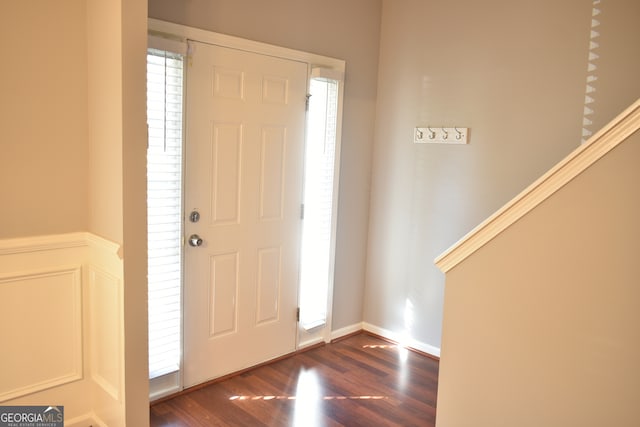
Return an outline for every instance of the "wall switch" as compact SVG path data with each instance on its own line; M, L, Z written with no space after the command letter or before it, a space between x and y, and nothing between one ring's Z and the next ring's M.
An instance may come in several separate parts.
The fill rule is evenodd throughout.
M453 127L416 127L414 130L414 143L426 143L449 144L468 144L468 140L469 128Z

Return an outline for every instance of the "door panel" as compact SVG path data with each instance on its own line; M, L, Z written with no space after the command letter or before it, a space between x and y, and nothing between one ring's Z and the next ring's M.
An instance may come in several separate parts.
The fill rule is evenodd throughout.
M212 180L211 185L211 226L238 223L239 218L240 184L240 176L242 137L242 128L240 124L219 123L213 122L213 136L210 147L212 168L211 173Z
M185 386L189 386L245 368L295 350L300 228L307 67L305 63L190 41L192 54L187 72L187 116L185 217L193 210L200 212L200 220L194 223L187 221L185 227L186 237L197 233L204 241L199 247L187 246L185 252L185 341L184 356Z
M282 213L284 198L284 191L286 140L286 133L284 128L268 128L262 130L261 156L262 160L261 168L260 209L260 218L264 221L282 219Z
M280 291L281 293L280 279L281 275L280 266L282 262L281 255L281 248L277 247L259 249L258 254L258 272L257 295L258 303L256 317L256 322L258 325L278 320L279 310L279 302L281 298Z
M230 333L236 332L237 328L237 310L236 303L238 291L238 253L219 254L211 256L210 287L211 287L209 305L210 318L209 337L215 337Z

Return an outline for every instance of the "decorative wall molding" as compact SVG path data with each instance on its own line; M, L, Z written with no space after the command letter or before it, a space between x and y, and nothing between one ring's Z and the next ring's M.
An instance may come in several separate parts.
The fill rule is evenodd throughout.
M13 353L7 345L0 354L0 403L14 405L28 404L40 400L65 405L68 424L74 426L107 426L101 419L124 419L123 401L124 397L123 270L122 252L119 244L87 232L71 233L0 240L0 342L12 342L19 347Z
M89 282L88 289L90 336L89 336L91 360L91 377L94 381L98 385L116 401L121 401L121 395L123 369L122 364L123 333L122 328L121 290L122 279L117 276L91 265L89 269Z
M121 245L94 234L90 233L83 233L86 241L92 249L100 251L106 254L114 255L122 260Z
M90 233L76 232L78 233L26 237L0 240L0 256L5 255L11 255L23 253L27 253L81 247L85 247L88 245L86 235Z
M124 425L124 279L124 268L121 245L87 232L87 241L89 245L89 252L85 268L86 314L86 335L88 354L88 362L87 375L90 380L94 402L91 414L95 426Z
M71 266L37 267L32 270L12 273L0 272L0 335L0 339L4 342L2 362L4 374L0 374L0 402L35 393L82 379L83 375L82 326L82 277L80 264Z
M535 182L437 258L433 262L445 273L450 270L529 212L630 136L640 128L640 98L611 122L599 131L584 144L580 146Z
M90 246L117 255L121 258L120 253L121 246L119 244L88 232L75 232L73 233L25 237L0 240L0 256L5 255L12 255L22 253L26 253L73 248Z

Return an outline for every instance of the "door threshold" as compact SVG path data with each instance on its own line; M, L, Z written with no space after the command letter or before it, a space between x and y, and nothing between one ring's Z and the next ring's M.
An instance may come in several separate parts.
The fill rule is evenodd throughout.
M152 406L192 392L206 387L210 385L224 381L228 379L248 372L253 370L291 357L326 345L325 341L308 346L286 354L252 366L215 378L193 386L191 386L182 390L159 398L150 402L150 406Z

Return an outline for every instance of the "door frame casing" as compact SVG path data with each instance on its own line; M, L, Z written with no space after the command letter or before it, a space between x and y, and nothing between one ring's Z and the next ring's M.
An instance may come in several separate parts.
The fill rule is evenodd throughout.
M186 44L186 40L192 40L250 52L282 58L306 63L312 66L333 69L337 71L344 72L346 64L344 60L329 57L255 41L245 39L237 37L186 26L152 18L148 18L148 26L150 33L157 37L162 37L175 42Z
M148 18L148 33L156 38L166 39L169 44L185 46L186 60L188 60L187 40L191 40L290 60L307 63L307 87L310 81L312 68L324 68L334 70L344 74L346 61L338 59L273 45L218 33L161 20ZM316 329L306 336L301 337L300 328L296 338L296 350L322 342L330 342L331 335L335 257L339 187L340 163L341 131L343 100L343 84L340 84L339 92L338 115L335 162L332 223L331 230L330 265L330 277L328 289L327 318L324 327ZM155 398L182 390L182 383L176 388L155 394ZM189 111L183 111L184 121Z

